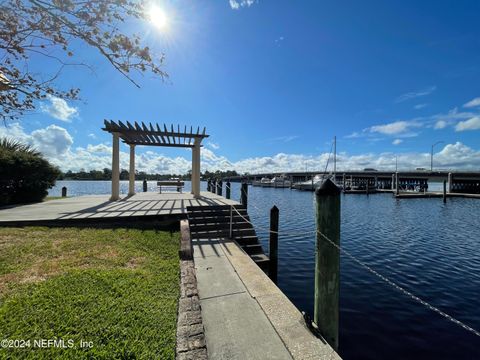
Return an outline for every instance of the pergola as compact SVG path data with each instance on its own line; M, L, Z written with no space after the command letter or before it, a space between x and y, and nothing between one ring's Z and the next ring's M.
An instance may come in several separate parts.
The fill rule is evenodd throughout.
M205 127L201 133L199 126L195 132L192 127L188 130L186 126L181 130L179 125L175 128L172 124L169 129L164 123L163 127L158 124L149 123L148 126L142 122L140 126L136 121L133 126L128 120L125 124L120 121L105 120L103 130L111 133L113 137L112 146L112 191L110 200L114 201L119 199L119 182L120 178L119 149L119 139L130 146L129 187L129 196L135 194L135 145L158 146L188 148L192 148L192 174L191 178L192 186L192 193L196 199L200 196L200 150L202 140L207 137Z

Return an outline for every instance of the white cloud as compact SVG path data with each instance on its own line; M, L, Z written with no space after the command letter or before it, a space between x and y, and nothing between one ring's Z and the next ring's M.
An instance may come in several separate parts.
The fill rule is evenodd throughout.
M253 0L229 0L230 7L235 10L241 9L239 8L241 7L249 7L255 3L257 1Z
M93 138L91 139L96 139L97 138L95 134L94 133L90 133L89 135L88 133L88 137Z
M73 139L70 135L67 130L61 127L55 125L51 125L44 129L40 129L36 130L31 133L32 143L41 153L48 157L55 157L62 156L68 151L70 147L73 143Z
M393 140L392 144L394 145L398 145L402 143L404 141L401 139L397 139Z
M418 104L414 106L415 107L413 108L418 110L424 108L428 106L428 104L424 103L422 104Z
M212 148L212 149L217 150L220 148L220 145L216 143L211 142L207 142L207 145Z
M476 97L478 98L475 98L463 105L463 107L470 108L480 106L480 97Z
M277 46L279 46L282 44L280 43L284 41L284 37L282 36L281 36L276 39L274 41Z
M430 86L430 87L414 92L410 92L402 95L396 98L395 101L397 103L403 102L411 99L420 97L425 96L430 94L436 90L436 86Z
M476 116L464 121L460 121L455 127L455 131L459 132L464 131L472 130L476 130L480 129L480 116Z
M419 123L414 121L397 121L391 123L373 126L369 128L369 131L373 133L378 133L386 135L394 135L415 136L416 134L411 132L412 128L417 128L423 126Z
M43 152L50 161L65 171L83 169L87 170L111 168L111 146L105 143L91 144L84 147L72 147L73 140L67 130L55 125L51 125L43 129L38 129L28 133L18 124L13 124L7 128L0 126L0 136L9 136L33 145ZM240 173L254 173L296 171L304 171L306 165L310 171L322 171L330 154L324 153L313 156L309 155L280 153L273 156L247 158L234 162L206 147L201 150L201 169L210 171L234 169ZM355 170L371 167L380 170L395 170L395 156L398 156L399 169L413 169L417 167L427 167L430 162L430 152L416 152L414 153L370 153L355 155L340 152L337 156L337 167L338 171L347 170ZM168 157L154 150L142 151L140 146L136 158L136 167L138 171L163 174L186 174L191 168L191 160L190 153L186 151L184 156ZM478 169L480 165L480 150L475 150L457 141L453 144L448 144L435 155L436 168L465 169ZM129 169L129 153L128 148L122 145L120 156L121 169Z
M25 133L21 125L17 123L15 123L8 127L0 127L0 137L5 137L12 138L32 146L42 153L48 158L55 157L61 157L68 151L73 143L73 139L66 129L52 124L45 128L35 130L29 134Z
M286 136L282 136L266 139L265 141L269 143L278 142L282 142L287 143L299 138L299 136L297 135L288 135Z
M434 128L435 129L443 129L448 126L448 122L444 120L439 120L435 123Z
M69 106L67 102L60 98L51 95L47 98L50 102L50 105L43 103L40 106L41 110L46 113L59 120L67 122L71 122L74 117L78 116L78 108Z

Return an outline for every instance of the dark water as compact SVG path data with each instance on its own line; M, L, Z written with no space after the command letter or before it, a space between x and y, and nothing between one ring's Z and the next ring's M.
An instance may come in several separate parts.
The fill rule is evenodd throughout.
M447 313L476 329L480 329L480 229L479 225L480 199L449 199L445 205L440 199L418 199L396 200L389 194L375 194L368 197L364 195L342 195L342 223L341 246L359 259L411 292ZM382 281L342 254L341 261L340 317L340 355L346 359L480 359L480 338L425 307ZM275 204L280 210L280 228L279 249L279 286L300 310L304 310L313 315L314 265L314 236L292 236L291 233L303 233L314 230L314 193L283 189L249 187L249 213L265 248L268 249L268 210ZM109 193L109 182L69 182L69 194L96 193ZM239 199L239 184L233 184L232 198ZM60 181L57 189L53 189L52 196L64 185ZM121 186L127 192L127 181Z

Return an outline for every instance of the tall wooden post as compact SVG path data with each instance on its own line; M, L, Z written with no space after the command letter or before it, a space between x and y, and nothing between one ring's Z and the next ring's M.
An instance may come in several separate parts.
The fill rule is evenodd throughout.
M248 203L248 183L244 182L241 185L241 192L240 203L246 207L247 207Z
M345 191L346 183L346 175L347 174L343 173L343 180L342 178L343 182L343 191Z
M395 175L395 179L396 191L396 195L399 195L399 183L398 172L396 172Z
M452 173L448 173L448 192L451 193L453 189L453 175Z
M63 186L61 190L61 196L63 197L67 197L67 187Z
M226 199L230 199L231 197L231 185L230 181L227 181L226 186Z
M446 203L446 198L447 186L447 182L445 179L443 182L443 203Z
M223 196L222 195L223 185L223 181L221 179L217 181L217 193L216 191L217 195Z
M314 321L327 342L336 350L338 350L339 318L339 303L340 251L338 247L340 246L340 192L337 186L328 178L315 192L316 196L316 223L317 229L315 259L315 282L314 305Z
M270 229L269 252L270 259L269 264L269 276L272 281L276 284L277 283L278 265L278 240L279 218L279 209L274 205L270 211Z

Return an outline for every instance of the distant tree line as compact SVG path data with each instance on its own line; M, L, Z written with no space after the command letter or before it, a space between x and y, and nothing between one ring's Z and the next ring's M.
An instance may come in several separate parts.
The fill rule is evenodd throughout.
M76 173L70 170L66 172L61 172L57 179L58 180L111 180L112 176L112 172L110 168L105 168L102 170L94 170L86 171L82 169ZM173 178L178 178L184 180L191 180L191 170L186 174L150 174L143 171L137 171L135 176L136 180L167 180ZM214 172L206 171L200 175L205 179L212 178L222 178L240 175L235 171L227 170L229 171L218 171ZM125 169L121 169L120 174L120 180L129 180L129 172Z

